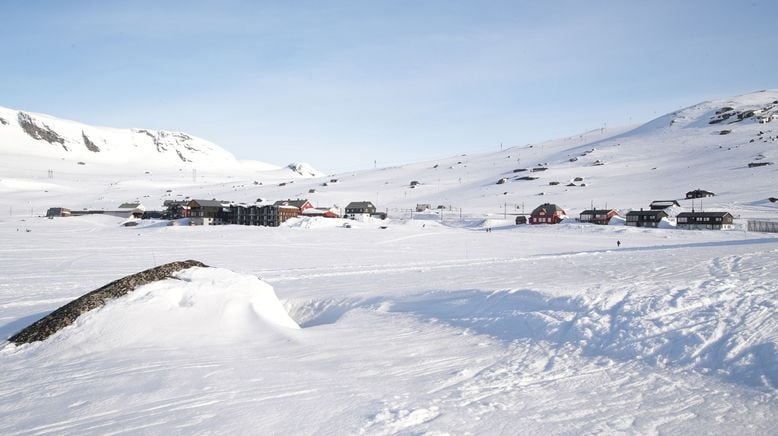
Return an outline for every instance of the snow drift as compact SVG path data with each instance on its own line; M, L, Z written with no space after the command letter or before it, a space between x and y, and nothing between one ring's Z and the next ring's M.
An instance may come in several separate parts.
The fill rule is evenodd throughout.
M79 317L73 324L52 336L50 342L80 349L95 350L113 349L131 346L167 346L182 348L235 343L271 336L285 329L299 329L297 323L290 318L271 286L254 276L235 273L226 269L202 267L194 267L174 274L172 278L151 283L140 287L129 293Z

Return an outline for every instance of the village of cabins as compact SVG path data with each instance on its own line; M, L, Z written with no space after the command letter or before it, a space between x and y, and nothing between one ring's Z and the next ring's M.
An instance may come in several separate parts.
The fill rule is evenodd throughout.
M190 225L241 225L277 227L289 219L299 217L312 217L357 219L365 216L384 219L388 216L385 212L377 212L376 206L370 201L350 202L343 213L337 208L316 208L307 199L282 200L269 204L249 204L215 200L192 199L188 200L164 200L162 211L148 211L140 202L124 203L114 211L96 210L72 210L61 207L50 208L47 212L48 218L96 214L104 214L137 219L171 219L171 224L183 219ZM623 217L618 209L590 209L582 211L576 221L607 226L615 216L625 222L626 226L657 228L663 220L673 219L671 212L681 207L677 200L659 200L651 203L648 209L632 210ZM725 211L705 211L692 209L674 215L677 228L695 230L728 230L733 228L733 215ZM555 204L544 203L533 210L529 215L520 214L515 217L515 224L558 224L568 217L566 212ZM695 199L714 196L713 192L697 189L686 193L686 199ZM426 204L418 204L415 211L423 212L431 207ZM125 225L135 225L138 221L128 221Z

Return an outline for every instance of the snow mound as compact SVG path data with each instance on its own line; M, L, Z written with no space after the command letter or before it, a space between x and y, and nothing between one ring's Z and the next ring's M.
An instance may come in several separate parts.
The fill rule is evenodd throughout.
M662 218L657 227L661 229L673 229L676 227L675 223L671 221L666 218Z
M511 226L515 225L515 221L506 219L489 218L482 221L478 227L483 228L489 228L500 227Z
M173 279L161 280L138 288L123 297L109 302L104 306L81 316L75 323L49 338L52 342L74 348L96 350L135 346L174 346L179 348L238 343L256 340L289 329L299 329L297 323L291 319L276 295L272 287L255 276L235 273L226 269L195 267L176 273Z
M288 220L280 225L284 227L295 228L311 229L328 228L343 227L345 223L351 223L351 220L339 218L309 217L296 217Z

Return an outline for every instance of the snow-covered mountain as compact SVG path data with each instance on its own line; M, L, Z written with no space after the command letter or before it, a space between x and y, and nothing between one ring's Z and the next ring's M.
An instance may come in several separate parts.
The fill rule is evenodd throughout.
M647 207L651 201L673 199L690 208L693 202L685 200L685 193L698 188L714 192L717 196L704 199L704 208L724 208L745 216L775 214L776 204L767 200L778 195L778 90L769 90L723 99L708 101L661 116L642 125L623 128L598 129L574 136L487 152L451 156L429 161L332 175L326 180L312 179L285 186L267 185L223 194L240 200L245 197L285 198L304 195L321 205L342 204L356 199L373 200L379 208L398 211L414 208L417 203L448 207L476 214L529 211L540 203L549 202L558 204L573 215L591 206L619 208L623 210Z
M141 166L116 167L3 153L0 161L0 434L124 432L252 433L258 428L286 434L592 434L775 434L778 411L778 320L774 314L778 289L778 234L743 231L693 231L593 225L568 221L558 225L515 225L511 215L545 202L557 203L573 216L592 204L627 209L647 207L650 200L676 199L687 209L686 191L699 188L717 193L703 200L705 209L724 209L742 217L778 217L778 164L778 123L773 119L778 91L767 91L690 106L637 127L598 130L543 143L311 179L310 167L299 163L267 172L226 170L207 165L147 171ZM188 197L246 202L306 197L318 207L368 200L390 213L387 221L297 217L276 228L253 226L169 226L163 220L144 220L134 227L122 227L123 218L101 215L48 219L37 217L53 206L115 209L120 202L137 199L154 209L164 200ZM16 346L4 340L69 301L124 276L188 257L213 267L186 271L114 299L43 341ZM418 202L443 210L409 214Z
M705 208L724 208L745 217L774 214L776 205L767 201L778 194L778 89L700 103L671 113L636 127L599 129L570 137L475 154L456 155L430 161L331 175L324 179L308 164L292 164L271 170L243 165L240 172L227 165L221 168L217 163L237 163L230 154L210 143L181 134L132 130L100 129L47 117L5 110L0 111L0 191L5 193L0 208L8 208L21 203L42 211L56 204L77 207L110 207L113 203L139 198L151 207L170 197L216 198L244 202L266 199L307 198L320 207L345 206L349 201L370 200L389 214L424 204L462 210L467 214L511 213L527 212L542 202L556 203L572 215L591 206L619 208L623 210L645 207L653 200L677 199L690 208L692 202L684 200L686 192L699 188L714 192L717 196L703 200ZM102 156L111 162L135 159L139 164L107 169L90 163ZM43 168L35 156L52 155L82 159L87 165L78 165L73 160L47 159ZM146 162L155 159L167 162L167 171L146 171ZM22 128L29 116L34 125L27 124L31 135ZM46 178L45 168L53 169L55 176ZM102 151L90 151L88 144Z
M245 165L255 170L272 170L280 167L262 162L241 162L225 149L209 141L180 132L145 129L121 129L92 126L73 121L60 119L47 115L9 109L0 107L0 153L41 158L53 158L82 163L150 168L177 168L210 167L233 168Z

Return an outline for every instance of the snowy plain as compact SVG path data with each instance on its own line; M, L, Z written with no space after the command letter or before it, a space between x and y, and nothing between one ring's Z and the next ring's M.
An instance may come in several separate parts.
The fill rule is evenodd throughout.
M777 159L775 124L707 124L720 106L763 106L778 98L775 91L695 105L634 129L596 131L547 143L388 168L307 179L284 168L261 172L218 172L199 167L194 178L190 167L148 171L141 167L110 167L8 153L0 163L0 333L4 339L68 301L123 276L173 260L195 259L217 268L186 271L177 279L150 285L89 314L48 340L24 346L3 345L0 356L0 434L233 433L308 434L691 434L777 434L778 426L778 317L776 313L778 235L744 231L744 218L778 216L778 207L766 197L778 195L776 165L748 169L747 162ZM106 216L40 219L47 206L109 208L136 198L151 207L178 195L239 201L308 197L318 206L344 205L348 201L369 200L389 212L390 220L358 222L345 229L342 219L304 218L278 228L233 226L187 227L148 221L137 227L120 227L122 219ZM705 201L705 209L730 210L738 217L736 231L689 231L578 224L515 226L511 215L546 201L559 203L573 216L594 202L624 209L646 207L652 199L681 199L685 191L699 187L718 193ZM531 181L514 180L514 169L547 164ZM451 206L441 213L410 214L416 203ZM569 181L582 176L587 186L549 185L549 181Z

